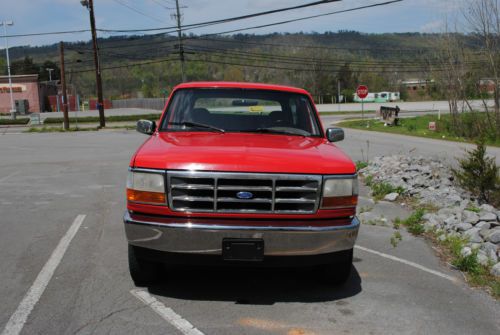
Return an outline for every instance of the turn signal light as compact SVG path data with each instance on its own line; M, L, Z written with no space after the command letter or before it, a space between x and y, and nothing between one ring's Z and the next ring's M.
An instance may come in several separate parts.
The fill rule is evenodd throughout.
M336 208L357 207L358 198L357 194L356 196L332 197L324 197L321 206L324 209L331 208L329 209Z
M127 200L133 202L145 203L158 204L165 204L166 202L166 197L164 193L153 192L133 190L134 189L127 189Z
M165 178L163 174L150 172L141 172L129 171L127 179L127 200L131 202L167 206L165 187Z

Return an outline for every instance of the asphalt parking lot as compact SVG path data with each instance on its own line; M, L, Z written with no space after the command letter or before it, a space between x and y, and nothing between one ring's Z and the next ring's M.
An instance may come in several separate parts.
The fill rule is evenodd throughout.
M439 260L427 242L404 234L402 243L394 249L389 242L392 230L386 227L362 226L355 254L354 265L350 281L343 287L330 287L320 283L309 272L298 269L272 270L191 268L165 272L163 284L145 288L136 288L128 275L127 248L122 222L125 179L130 156L146 137L134 131L114 131L34 134L15 134L0 136L0 328L1 334L123 334L283 334L291 335L340 334L500 334L500 304L481 290L469 288L461 275ZM407 152L417 145L394 140L401 137L379 137L371 133L371 154ZM341 145L357 159L365 146L366 138L348 130L346 141ZM420 143L417 152L439 155L444 152L453 157L446 143Z

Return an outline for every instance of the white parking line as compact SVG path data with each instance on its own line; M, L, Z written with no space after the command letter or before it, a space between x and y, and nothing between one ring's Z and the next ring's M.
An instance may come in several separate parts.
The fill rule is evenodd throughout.
M183 318L172 310L173 309L167 307L152 296L147 292L143 290L135 289L129 292L142 302L148 306L166 321L179 330L182 334L187 335L204 335L203 333L193 326L190 322Z
M9 319L1 335L16 335L20 333L31 312L43 293L52 277L56 269L60 263L70 243L76 234L79 228L87 215L78 215L66 233L61 239L59 243L52 253L49 259L45 264L32 285L24 297L16 310Z
M457 280L456 278L440 272L431 269L416 263L387 254L383 253L367 248L357 245L356 244L355 248L369 253L375 254L384 258L386 258L394 261L399 262L404 264L418 269L429 273L448 280L454 282L458 281Z

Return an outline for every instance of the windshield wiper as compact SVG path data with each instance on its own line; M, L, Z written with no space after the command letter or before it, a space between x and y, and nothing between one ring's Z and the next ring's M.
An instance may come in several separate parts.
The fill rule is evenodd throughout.
M311 134L306 131L298 129L287 129L267 128L255 128L257 129L241 130L240 132L264 133L277 134L281 134L299 136L310 136Z
M170 122L169 125L178 125L192 127L196 127L213 130L218 132L225 133L225 131L224 129L209 125L205 124L187 121L183 121L185 122Z

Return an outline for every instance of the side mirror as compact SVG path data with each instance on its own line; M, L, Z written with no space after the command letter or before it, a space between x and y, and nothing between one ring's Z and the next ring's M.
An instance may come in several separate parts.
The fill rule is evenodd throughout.
M156 128L156 124L154 121L144 120L139 120L137 123L136 130L141 133L148 135L152 135L155 132Z
M345 137L343 129L336 127L332 128L328 128L326 132L326 134L328 141L333 142L338 142L344 140L344 136Z

